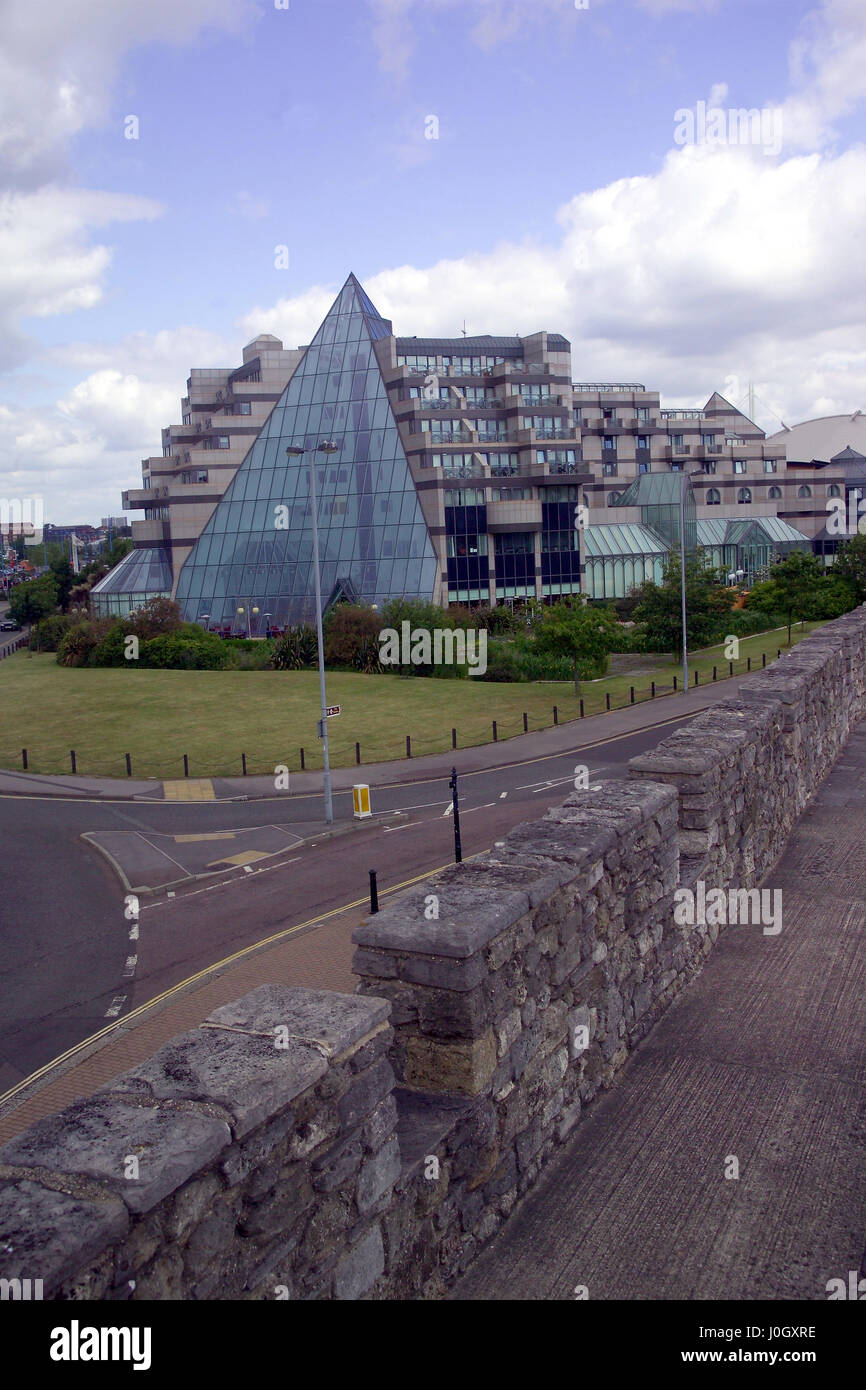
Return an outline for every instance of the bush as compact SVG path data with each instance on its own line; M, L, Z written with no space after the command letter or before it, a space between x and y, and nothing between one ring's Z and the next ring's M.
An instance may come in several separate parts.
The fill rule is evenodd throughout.
M339 604L327 614L324 626L325 661L327 665L368 673L380 672L383 668L379 656L379 645L378 636L382 626L382 621L378 613L366 606L345 604Z
M231 650L231 643L225 641L222 646L228 649L226 663L226 669L237 670L262 670L271 669L272 661L272 650L270 644L263 642L253 642L247 646Z
M193 624L183 624L180 606L175 602L163 597L155 597L144 604L142 608L130 614L126 621L128 633L138 636L140 640L148 640L157 636L179 631L183 627L199 627Z
M318 658L318 646L316 629L309 625L303 624L289 628L274 644L271 655L271 667L278 670L298 670L316 666Z
M227 663L227 654L221 640L216 634L205 631L195 624L184 624L179 631L166 633L152 638L142 643L140 649L140 664L145 667L164 669L181 669L214 670L223 669Z
M127 625L123 620L117 620L112 623L107 632L92 652L88 665L95 667L109 667L136 666L136 661L126 659L125 653L127 649L126 643Z
M519 682L526 679L519 666L517 654L513 645L498 640L488 641L487 660L487 669L485 674L474 678L479 680L498 683L511 682Z
M62 639L57 649L57 663L69 667L83 667L89 665L91 657L105 633L106 622L99 623L83 621L72 624Z
M67 615L56 613L42 619L31 632L30 639L30 649L35 651L56 652L62 640L72 623L72 619Z

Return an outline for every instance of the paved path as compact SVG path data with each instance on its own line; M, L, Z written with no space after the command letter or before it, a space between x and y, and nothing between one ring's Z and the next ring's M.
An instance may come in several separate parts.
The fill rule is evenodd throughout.
M866 868L863 849L866 814L866 722L862 723L823 790L801 820L777 869L765 884L783 891L783 927L779 937L764 936L759 928L729 926L698 977L638 1049L608 1093L591 1104L571 1140L451 1296L459 1300L566 1300L583 1284L595 1300L826 1299L826 1282L860 1268L866 1231ZM738 1158L740 1178L724 1178L726 1159Z

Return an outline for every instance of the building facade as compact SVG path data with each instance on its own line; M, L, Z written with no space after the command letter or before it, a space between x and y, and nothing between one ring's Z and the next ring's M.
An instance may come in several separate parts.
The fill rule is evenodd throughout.
M179 600L187 618L223 630L259 632L314 617L309 461L315 454L323 602L341 593L381 607L394 597L422 597L442 606L551 598L582 592L599 599L621 597L646 579L659 579L666 555L679 544L681 492L688 545L703 544L719 566L750 580L791 548L809 549L827 519L826 504L836 473L816 484L814 467L787 458L784 440L772 439L717 393L700 409L662 409L659 395L639 383L574 382L569 340L544 330L525 337L408 338L396 336L351 275L309 346L289 352L267 334L247 346L240 369L192 372L181 425L163 431L163 456L143 461L144 488L124 494L124 506L145 508L145 521L133 523L134 551L93 591L95 611L117 612L152 585ZM336 453L315 453L322 441L334 441Z

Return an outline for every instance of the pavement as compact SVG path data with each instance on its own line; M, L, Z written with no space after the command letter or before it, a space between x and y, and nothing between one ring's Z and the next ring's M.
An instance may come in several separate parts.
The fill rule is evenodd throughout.
M371 787L409 783L443 775L456 766L458 773L479 772L569 752L600 739L613 738L668 722L671 718L704 710L737 689L742 673L730 680L691 688L688 693L664 696L512 738L433 755L332 770L333 789L346 790L361 782ZM32 774L0 770L0 795L71 797L86 800L252 800L281 797L272 775L231 778L194 778L170 781L101 778L84 776ZM322 772L291 772L287 792L293 796L321 791Z
M866 1208L866 880L863 864L866 793L866 721L862 722L822 790L799 821L783 858L763 886L782 891L783 929L775 938L749 927L728 926L700 974L645 1039L604 1096L594 1099L570 1140L450 1296L457 1300L567 1300L583 1285L591 1300L826 1300L828 1282L862 1269Z

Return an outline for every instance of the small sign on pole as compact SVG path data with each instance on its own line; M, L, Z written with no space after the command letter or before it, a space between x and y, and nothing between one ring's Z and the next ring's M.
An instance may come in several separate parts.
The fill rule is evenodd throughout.
M370 791L369 785L363 784L355 784L353 790L354 818L364 819L371 816Z
M334 717L341 714L341 705L330 707L326 707L326 717Z

